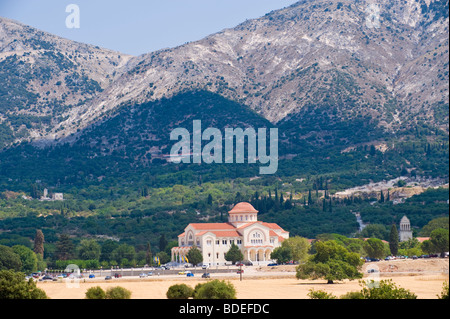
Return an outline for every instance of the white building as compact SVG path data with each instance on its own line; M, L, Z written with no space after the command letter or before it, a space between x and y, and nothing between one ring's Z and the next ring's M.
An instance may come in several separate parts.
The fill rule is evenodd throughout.
M399 238L400 242L407 241L413 238L412 231L410 225L410 220L405 216L403 216L400 222Z
M229 212L228 223L191 223L186 227L184 232L178 236L178 247L174 247L171 252L172 260L176 261L185 256L194 245L202 252L203 258L203 264L214 265L223 265L226 263L225 256L233 243L237 245L243 253L244 261L263 264L270 261L270 254L275 248L280 246L282 241L289 238L289 233L276 224L262 222L257 220L258 211L250 204L245 202L240 202Z

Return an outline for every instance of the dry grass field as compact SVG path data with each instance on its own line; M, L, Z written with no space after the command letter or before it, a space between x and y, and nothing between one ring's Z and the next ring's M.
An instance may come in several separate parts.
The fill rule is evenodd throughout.
M307 299L310 289L328 291L336 296L340 296L348 292L362 290L358 280L346 280L330 285L323 280L296 280L295 275L295 266L261 267L247 267L241 282L238 274L215 274L211 277L228 280L236 287L238 299ZM441 292L443 283L449 280L448 269L449 264L448 259L428 259L426 260L409 260L383 261L376 263L364 264L363 271L367 280L368 276L367 269L377 267L380 272L375 279L392 279L397 285L414 293L421 299L436 299ZM181 276L164 276L144 278L122 278L105 281L102 277L94 280L88 279L77 284L68 285L64 282L38 282L38 287L43 289L51 299L84 299L86 290L91 287L99 286L106 290L109 287L120 286L132 291L132 299L165 299L168 288L173 284L185 283L193 287L198 283L206 280L199 277L187 277Z

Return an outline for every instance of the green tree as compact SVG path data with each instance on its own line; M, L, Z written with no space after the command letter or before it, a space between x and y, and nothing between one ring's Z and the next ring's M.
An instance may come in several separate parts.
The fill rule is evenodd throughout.
M394 223L391 227L390 235L389 240L389 246L391 253L391 255L396 256L397 256L399 247L399 236L396 225Z
M25 280L25 274L20 272L16 272L12 270L0 270L0 299L48 299L48 297L44 291L36 287L36 284L32 278L28 281Z
M111 287L106 290L106 299L130 299L132 294L131 291L130 291L125 288L118 286L116 287Z
M146 249L146 253L145 260L146 264L150 266L151 264L152 266L152 256L151 247L149 242L147 242Z
M22 245L16 245L12 247L13 251L19 256L22 264L20 271L24 272L25 273L31 273L37 270L37 264L38 260L36 254L29 248Z
M336 299L336 297L330 293L324 292L326 291L310 289L308 295L310 298L311 299Z
M122 244L112 251L112 260L114 260L118 262L122 262L125 258L128 262L135 259L136 252L134 247L130 245L126 244Z
M359 272L363 262L360 258L359 254L350 252L344 247L340 245L334 240L323 242L319 241L315 243L315 250L318 252L312 256L310 260L305 263L298 266L296 270L296 277L299 279L317 279L322 278L328 281L329 284L332 284L334 280L353 279L362 278L362 273Z
M20 271L21 267L22 267L22 263L19 255L15 253L13 249L10 247L0 245L0 270L11 270Z
M391 279L387 280L382 280L375 286L373 279L370 284L362 289L361 293L364 299L417 299L417 296L413 293L406 289L397 287L392 281Z
M203 262L203 256L200 250L194 245L188 252L186 255L188 259L190 264L196 265Z
M99 244L93 239L85 239L80 242L80 244L78 248L78 255L80 259L85 260L99 260L101 252L101 248Z
M365 238L377 238L383 240L388 240L389 238L389 232L386 227L385 225L379 224L370 224L365 227L362 231L360 235Z
M422 228L421 233L420 231L421 236L428 237L430 236L432 231L439 228L447 229L448 231L449 227L449 217L442 217L431 220L427 225L426 225Z
M194 292L194 289L190 287L185 284L177 284L169 287L168 291L166 293L167 298L170 299L188 299L193 296Z
M236 299L236 290L233 284L229 282L221 281L216 279L208 282L196 285L194 292L194 299Z
M112 257L112 253L117 247L118 249L119 244L115 241L109 239L105 241L104 241L101 247L101 251L100 260L103 261L109 261L113 260Z
M208 195L207 204L210 206L212 206L213 202L213 199L211 194Z
M270 256L271 259L277 260L277 263L281 264L289 261L292 260L292 251L289 247L285 247L281 246L276 248L272 251L272 252Z
M59 260L66 260L73 259L74 255L74 245L72 241L68 235L67 234L63 234L61 235L60 235L58 240L56 244L56 255Z
M427 254L431 254L435 252L434 247L431 241L432 240L424 240L421 244L421 248L423 252Z
M438 295L438 299L449 299L449 285L448 281L445 281L443 284L442 291L440 295Z
M234 264L238 261L242 261L244 257L241 251L238 246L233 243L228 251L225 255L225 260L228 261L232 262Z
M444 257L444 253L449 251L449 230L447 229L439 228L434 230L433 230L430 235L430 240L436 252L439 252L441 255L441 257Z
M311 246L307 239L299 236L295 236L287 239L283 241L281 245L282 247L286 247L290 249L292 257L292 261L293 260L298 262L306 260L308 256L308 251L310 250Z
M87 290L85 294L85 299L106 299L106 294L104 290L101 287L97 286L96 287L92 287Z
M160 251L164 251L166 246L167 246L168 242L166 239L164 234L163 233L160 237L159 244L159 249Z
M156 255L159 259L161 264L164 264L170 261L170 257L166 252L162 251L160 253L159 251Z
M384 244L380 239L376 238L370 238L364 243L363 247L365 251L370 258L380 258L384 257L384 253L385 249Z
M37 254L41 255L42 258L44 255L44 235L42 231L40 230L36 230L36 234L34 240L34 252Z

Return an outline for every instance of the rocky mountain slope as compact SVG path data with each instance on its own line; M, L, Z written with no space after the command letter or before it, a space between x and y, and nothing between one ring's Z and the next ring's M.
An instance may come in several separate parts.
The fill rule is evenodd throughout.
M0 87L0 133L3 133L3 142L25 139L39 139L46 135L53 128L68 118L67 111L78 107L86 103L113 82L119 73L120 68L132 57L120 53L85 44L75 42L52 35L24 25L12 20L0 17L0 76L2 85ZM64 130L60 125L58 130ZM0 148L2 139L0 135ZM6 134L10 135L8 140Z
M23 30L14 34L9 30L6 37L0 36L2 63L21 63L30 68L42 60L45 67L59 60L50 79L38 74L32 77L36 87L42 84L38 100L32 96L23 102L32 113L51 114L51 124L32 129L32 137L45 140L60 139L78 131L122 105L140 104L172 96L187 90L204 90L212 92L247 106L270 121L288 127L287 134L306 139L311 130L321 131L325 123L339 123L329 128L332 132L343 122L361 123L369 128L377 128L385 132L397 132L413 129L418 125L440 129L448 133L448 1L394 0L389 2L337 0L299 1L287 8L269 13L261 18L247 21L234 28L224 30L198 41L132 58L112 52L81 45L58 44L65 41L23 26ZM73 82L83 83L74 94ZM57 66L66 62L65 73ZM313 120L315 127L302 125ZM3 31L8 23L1 21ZM8 122L3 112L3 121ZM28 54L31 46L33 54ZM62 109L56 105L67 106Z
M303 110L321 107L341 119L368 117L377 122L377 126L392 130L404 129L420 120L448 131L448 114L444 110L448 103L448 1L436 1L429 3L413 0L374 4L361 1L301 1L288 8L270 13L259 19L248 21L232 29L228 29L201 40L175 48L147 54L130 60L122 76L91 102L84 106L82 120L98 115L100 109L111 109L122 103L140 103L173 95L185 89L205 89L219 94L248 106L272 122L277 123ZM63 125L67 127L78 118L75 110Z

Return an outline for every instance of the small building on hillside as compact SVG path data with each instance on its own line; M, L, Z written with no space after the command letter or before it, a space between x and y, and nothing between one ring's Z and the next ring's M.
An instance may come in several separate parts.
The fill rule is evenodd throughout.
M227 223L192 223L188 225L183 233L178 236L178 247L173 247L171 251L172 261L177 261L186 256L189 251L194 245L202 252L203 258L203 264L207 264L211 266L222 265L226 265L225 255L229 250L232 244L236 244L240 249L244 257L244 261L248 261L253 263L262 264L271 262L270 256L273 250L281 245L281 242L290 237L289 233L276 224L258 221L257 216L258 212L250 203L242 202L234 206L229 214Z

